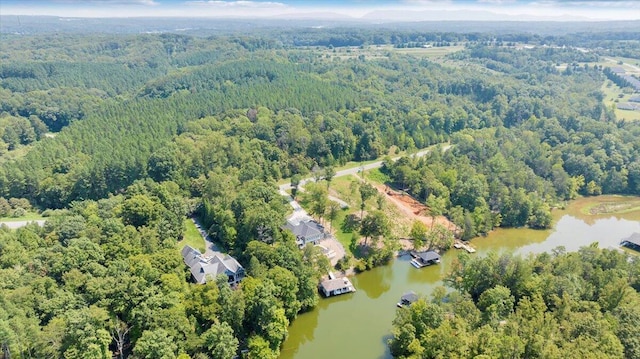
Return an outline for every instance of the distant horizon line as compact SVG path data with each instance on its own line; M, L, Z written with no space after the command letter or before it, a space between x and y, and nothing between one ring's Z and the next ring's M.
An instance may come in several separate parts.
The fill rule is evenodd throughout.
M365 15L356 17L339 13L335 19L328 16L312 16L315 14L311 12L309 13L298 13L263 16L243 16L237 15L233 16L227 15L221 16L209 15L147 15L115 16L111 15L105 16L54 15L50 14L0 14L0 17L18 17L47 18L72 19L204 19L239 20L318 20L342 22L381 23L410 23L433 22L507 22L511 23L516 22L552 22L557 23L568 22L572 23L589 22L640 22L640 18L636 19L614 19L592 18L561 18L560 16L547 18L542 16L534 16L526 14L511 16L511 19L425 19L421 20L411 19L404 20L400 19L368 18ZM527 17L527 19L517 19L518 16Z

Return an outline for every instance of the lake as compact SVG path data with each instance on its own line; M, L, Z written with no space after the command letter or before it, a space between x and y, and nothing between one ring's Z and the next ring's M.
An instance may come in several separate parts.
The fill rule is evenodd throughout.
M411 289L421 295L429 295L435 287L442 285L442 279L452 262L460 252L453 249L443 255L440 265L417 269L412 267L407 256L398 258L388 265L358 275L350 278L358 292L321 300L319 304L313 311L299 315L289 329L289 336L283 346L280 359L350 358L377 359L392 358L386 345L400 296ZM618 247L621 239L640 231L640 209L621 214L587 214L584 208L604 203L623 202L625 197L618 196L601 196L592 198L582 198L571 202L565 210L554 210L554 226L551 230L511 229L497 229L485 237L473 239L471 243L478 250L474 255L483 255L491 251L499 252L508 251L524 255L548 251L563 245L568 252L598 241L601 248Z

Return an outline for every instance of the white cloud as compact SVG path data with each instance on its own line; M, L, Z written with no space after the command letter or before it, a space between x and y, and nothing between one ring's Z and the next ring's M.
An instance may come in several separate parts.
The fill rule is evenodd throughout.
M478 0L478 3L483 4L502 5L508 5L515 4L518 2L515 0Z
M151 5L155 6L160 4L153 0L55 0L54 3L67 4L90 5Z
M212 0L208 1L188 1L184 3L188 5L207 6L217 7L224 8L287 8L288 5L278 2L271 2L249 1L221 1Z

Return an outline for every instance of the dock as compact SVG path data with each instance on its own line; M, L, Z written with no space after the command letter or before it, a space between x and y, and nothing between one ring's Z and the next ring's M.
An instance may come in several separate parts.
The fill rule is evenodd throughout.
M412 258L411 263L414 267L418 268L422 268L427 266L440 263L440 256L437 252L433 251L429 251L421 252L411 251L410 254Z
M467 251L469 253L475 253L476 251L476 249L469 245L460 241L456 240L454 243L454 248L459 249L463 249Z

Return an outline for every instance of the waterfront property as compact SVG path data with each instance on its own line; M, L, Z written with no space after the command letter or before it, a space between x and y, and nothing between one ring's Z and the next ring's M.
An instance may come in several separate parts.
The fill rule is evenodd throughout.
M202 255L200 251L190 246L185 246L181 251L185 264L189 267L194 282L200 284L205 284L207 281L214 280L218 275L223 274L227 276L229 285L235 286L244 278L245 272L244 268L240 265L236 259L226 254L215 252L212 256L206 257Z
M296 238L297 245L301 248L310 243L317 245L319 241L325 238L325 232L324 227L317 222L312 220L308 220L296 221L290 219L284 227L292 232Z
M440 255L434 251L427 251L421 252L411 251L410 254L412 257L411 263L414 267L419 268L435 264L440 263Z
M347 293L356 292L354 287L348 278L344 277L340 278L334 278L331 274L330 277L324 280L320 283L319 288L325 297L329 297Z
M634 249L640 251L640 233L636 232L637 233L634 233L630 236L621 240L620 244L623 246Z
M400 300L396 305L400 308L411 305L419 299L418 295L414 292L412 291L406 292L408 293L403 294Z

